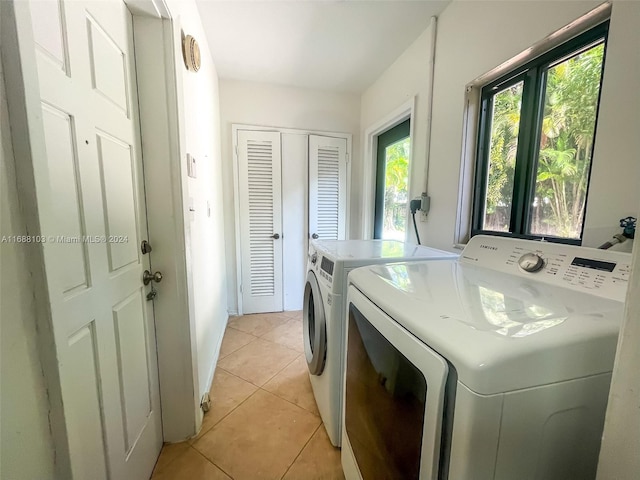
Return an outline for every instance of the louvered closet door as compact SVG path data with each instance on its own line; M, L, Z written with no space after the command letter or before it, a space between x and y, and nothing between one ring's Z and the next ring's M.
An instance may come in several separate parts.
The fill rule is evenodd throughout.
M346 156L347 140L343 138L338 138L310 135L309 140L309 234L312 239L345 239L346 213L347 204L346 199Z
M240 130L238 134L238 161L240 220L241 228L242 294L243 314L253 313L283 311L282 253L281 151L280 132L244 131Z

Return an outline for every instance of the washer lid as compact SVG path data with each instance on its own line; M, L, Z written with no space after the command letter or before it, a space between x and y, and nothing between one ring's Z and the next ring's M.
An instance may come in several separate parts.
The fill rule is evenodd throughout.
M492 394L612 371L618 334L623 314L623 303L543 283L529 277L513 275L471 265L446 260L438 262L418 262L371 266L353 270L348 280L382 310L431 348L450 361L457 370L459 380L477 393Z
M408 260L413 259L425 259L458 258L457 254L410 243L392 240L316 240L311 243L320 251L338 261L380 259L387 262Z

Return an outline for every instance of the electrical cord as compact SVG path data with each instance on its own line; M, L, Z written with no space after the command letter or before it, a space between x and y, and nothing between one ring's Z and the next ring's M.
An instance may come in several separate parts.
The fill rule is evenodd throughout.
M419 233L417 227L415 216L415 212L412 212L412 216L413 222L414 227L418 245L422 245L421 244Z
M410 201L410 209L412 216L416 237L418 245L422 244L421 243L419 234L415 217L416 212L420 209L421 205L421 198L417 198L419 199L414 199Z

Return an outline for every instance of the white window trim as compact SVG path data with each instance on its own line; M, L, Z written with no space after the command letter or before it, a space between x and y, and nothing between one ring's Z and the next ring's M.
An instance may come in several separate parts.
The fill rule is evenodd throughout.
M377 160L377 137L384 132L409 119L410 123L410 136L413 141L414 137L414 125L416 96L415 95L378 121L366 129L364 139L365 150L364 154L363 177L362 212L362 231L363 239L373 239L375 205L376 172ZM409 180L413 179L414 169L414 150L413 145L410 150L409 167ZM408 226L409 216L407 216L407 224L404 231L408 232Z
M453 248L462 249L469 240L471 233L473 202L473 187L476 163L476 152L481 93L482 87L530 61L592 28L611 17L612 1L607 1L588 12L584 15L546 37L532 46L466 85L464 106L460 177L459 181L457 215L455 227Z

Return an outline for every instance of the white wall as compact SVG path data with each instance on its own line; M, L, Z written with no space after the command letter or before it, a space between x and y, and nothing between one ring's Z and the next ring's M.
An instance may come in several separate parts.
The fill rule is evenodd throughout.
M0 478L20 480L55 478L54 453L48 418L49 406L37 344L36 319L33 292L34 286L30 277L27 259L31 247L27 244L1 243L0 248L0 329L1 333L0 358L0 420ZM11 141L3 72L0 68L0 236L26 235L26 227L18 199L13 151Z
M429 89L429 70L428 66L431 38L430 28L427 28L377 80L361 96L361 125L363 142L365 143L364 132L415 95L416 99L413 118L412 161L410 167L409 198L415 198L424 191L424 173L426 157L427 108ZM364 165L362 160L353 164L352 177L362 179L364 172ZM362 191L363 183L354 181L354 189L360 189L353 194L359 198L371 195ZM363 202L359 202L357 219L362 217L361 208ZM423 243L432 244L425 236ZM372 171L375 172L375 163ZM412 232L410 238L414 238Z
M456 218L461 152L464 93L466 85L590 10L602 2L582 1L555 1L552 5L535 1L504 2L500 1L457 1L450 4L438 19L434 89L433 122L428 191L431 197L431 210L426 221L418 224L423 243L452 251ZM640 195L635 185L640 175L640 163L632 160L638 149L624 139L633 137L631 119L638 104L637 77L627 74L630 61L635 69L638 59L630 50L636 43L616 41L616 30L626 30L624 16L614 14L621 2L615 2L613 18L611 24L611 41L608 48L592 176L585 223L584 245L597 246L619 231L617 219L636 213ZM410 196L417 197L424 189L426 127L425 114L429 79L427 67L430 41L428 28L377 81L362 94L362 132L416 93L417 103L413 144L414 152ZM619 130L620 118L625 120L625 133ZM361 173L362 164L356 167Z
M233 163L231 125L235 123L252 125L336 132L353 134L352 158L359 158L359 143L358 139L360 106L360 97L355 94L342 94L248 82L224 80L220 80L220 93L224 198L224 216L227 268L228 302L230 312L237 312L236 286L237 282L236 264L233 173ZM352 219L358 218L357 204L361 202L352 188L351 205ZM359 232L357 228L351 234L355 239ZM352 176L354 184L360 181Z
M633 254L632 271L627 298L625 317L618 344L598 469L598 480L611 480L637 478L640 471L640 249L636 247ZM602 150L612 158L616 151L624 161L637 163L637 153L640 149L640 121L637 108L640 103L640 93L637 88L640 77L640 63L636 49L640 42L640 7L637 2L615 2L611 23L616 27L611 32L609 38L611 49L607 54L608 70L605 74L605 79L611 92L609 103L601 108L600 116L605 126L600 130L601 140L596 145L596 155ZM638 174L630 175L630 179L623 179L615 172L607 172L605 167L598 170L599 178L628 188L632 185L638 186ZM633 206L638 206L638 199L627 199L623 193L623 198ZM620 143L620 137L624 145L623 149ZM611 202L620 202L618 198ZM606 206L601 209L606 213ZM592 215L600 214L599 210Z
M638 117L638 108L640 104L640 57L637 52L640 41L640 2L633 1L615 0L613 4L604 75L588 201L583 244L590 246L598 246L620 230L616 220L628 216L638 217L640 202L640 192L637 185L640 180L640 163L637 156L640 151L640 123ZM633 242L625 242L620 250L631 251Z
M598 468L597 480L622 480L638 478L640 470L640 376L638 372L640 368L640 300L640 248L635 248L633 253L632 270L627 297L624 320L618 343L601 447Z
M199 43L202 61L201 69L196 73L187 71L182 60L180 38L175 38L176 62L178 79L181 130L181 170L186 181L183 185L185 216L186 250L189 291L196 345L194 360L197 372L197 405L202 395L209 391L227 319L227 301L224 224L222 214L223 198L220 131L220 114L218 78L195 1L173 1L168 4L173 17L185 34L192 35ZM186 153L193 155L197 161L197 178L186 178Z

